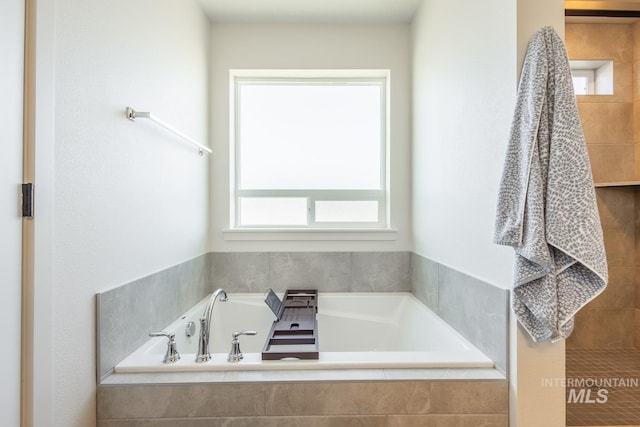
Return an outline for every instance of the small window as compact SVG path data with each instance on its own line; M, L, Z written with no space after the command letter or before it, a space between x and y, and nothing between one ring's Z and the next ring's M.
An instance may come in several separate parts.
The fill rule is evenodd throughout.
M573 82L575 95L613 95L614 91L614 86L613 82L614 76L614 65L612 60L569 60Z
M232 72L234 125L232 166L233 220L236 228L254 227L273 228L381 228L386 227L386 186L387 72L350 72L347 78L344 71L334 76L311 77L309 72L271 72L252 75L247 72Z
M593 70L572 70L572 76L575 95L587 95L595 93L595 74Z

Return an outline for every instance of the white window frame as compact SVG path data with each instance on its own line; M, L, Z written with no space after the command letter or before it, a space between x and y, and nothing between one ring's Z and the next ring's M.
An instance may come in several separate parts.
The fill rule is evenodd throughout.
M595 88L595 70L591 69L575 69L571 71L571 73L573 78L585 78L587 81L586 93L580 93L576 95L591 95L596 93Z
M388 101L389 79L389 70L230 70L230 102L231 106L230 127L231 156L230 163L230 230L254 230L258 229L275 230L297 229L306 230L366 229L373 230L382 230L389 229L388 182L388 133L389 111ZM239 188L241 163L240 158L240 144L239 137L240 121L239 117L240 107L239 89L243 83L260 84L282 83L291 84L375 84L380 85L381 95L380 189L370 190L260 190ZM241 214L239 201L241 197L303 197L307 199L307 223L303 225L280 224L276 225L244 225L240 223ZM371 201L378 201L378 222L319 222L315 220L315 201Z

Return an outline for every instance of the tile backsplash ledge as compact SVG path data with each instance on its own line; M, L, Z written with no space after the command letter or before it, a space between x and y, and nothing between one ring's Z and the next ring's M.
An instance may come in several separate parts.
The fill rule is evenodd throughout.
M508 340L509 290L502 289L416 254L411 253L411 292L440 317L494 361L496 368L506 375L508 363L507 358Z
M213 288L222 288L229 292L265 292L269 287L278 292L283 292L289 288L314 288L322 292L410 292L409 268L410 264L410 252L274 252L240 253L230 253L210 253L210 275Z
M110 374L114 366L134 350L147 341L149 332L161 330L210 292L209 254L205 254L102 293L96 295L97 376L98 382Z

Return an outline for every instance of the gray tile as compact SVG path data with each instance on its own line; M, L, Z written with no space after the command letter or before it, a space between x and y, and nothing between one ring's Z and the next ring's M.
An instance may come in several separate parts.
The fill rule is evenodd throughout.
M493 415L495 414L487 415L466 414L464 415L396 415L388 417L388 427L508 427L508 415Z
M410 287L409 273L410 252L271 252L269 253L212 253L210 273L213 288L221 287L230 292L263 292L270 287L280 293L289 288L316 288L323 292L368 291L408 291Z
M270 427L298 427L302 426L307 427L387 427L387 420L385 416L350 415L352 416L321 416L279 417L268 419L269 423L264 425Z
M181 418L159 419L125 420L98 420L98 427L298 427L302 426L309 427L387 427L386 416L322 416L318 417L300 416L291 417L227 417L205 418Z
M178 299L179 314L183 313L189 309L197 302L203 298L212 291L209 276L209 254L205 254L185 262L178 266L178 278L179 282Z
M138 419L114 420L98 420L97 427L260 427L270 425L265 422L265 418L253 417L241 417L237 418L221 417L212 418L208 417L206 418L190 418Z
M147 335L149 331L162 329L178 316L178 291L177 287L178 267L173 267L162 271L101 294L98 314L100 361L99 371L100 377L148 339Z
M203 255L194 259L128 283L114 289L98 294L97 314L98 360L98 378L102 377L124 358L149 339L148 333L155 330L161 330L177 319L177 317L206 294L207 256Z
M500 381L433 381L431 388L431 413L438 414L508 414L508 384L506 380Z
M411 292L430 309L437 312L438 308L438 263L414 253L411 253L410 264L410 272Z
M509 311L508 291L504 290L445 266L439 264L438 314L453 327L495 362L496 367L502 372L506 372L507 365L508 309Z
M250 370L244 371L228 371L224 373L223 382L255 382L268 383L291 382L338 381L354 381L385 380L385 374L383 369L320 369L318 370L274 370L254 371Z
M385 378L392 380L482 380L498 380L505 379L505 375L501 373L497 370L492 368L431 368L409 369L404 368L402 369L385 369Z
M265 406L263 388L262 384L202 384L172 385L99 386L97 396L97 418L102 419L168 418L201 417L260 416L264 415Z
M355 292L406 292L410 290L409 272L410 258L410 252L353 252L351 255L351 263L352 273L350 291Z
M274 291L281 292L287 289L317 289L321 292L333 292L348 291L351 280L351 253L347 252L274 252L269 254L269 285Z
M309 383L305 384L304 397L304 415L331 415L364 414L378 415L387 414L422 414L429 413L430 405L430 382L424 381L371 382Z
M283 383L281 384L269 384L265 385L265 413L270 416L275 415L283 416L284 415L301 415L305 400L305 393L306 384Z
M221 287L228 292L257 292L262 293L269 288L269 254L264 252L244 253L227 252L225 253L211 253L211 268L210 272L211 282L211 291Z

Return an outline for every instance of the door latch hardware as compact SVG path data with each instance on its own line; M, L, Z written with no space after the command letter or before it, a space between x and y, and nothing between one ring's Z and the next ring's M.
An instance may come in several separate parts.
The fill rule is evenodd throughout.
M33 208L34 200L33 183L23 183L22 186L22 218L33 218Z

